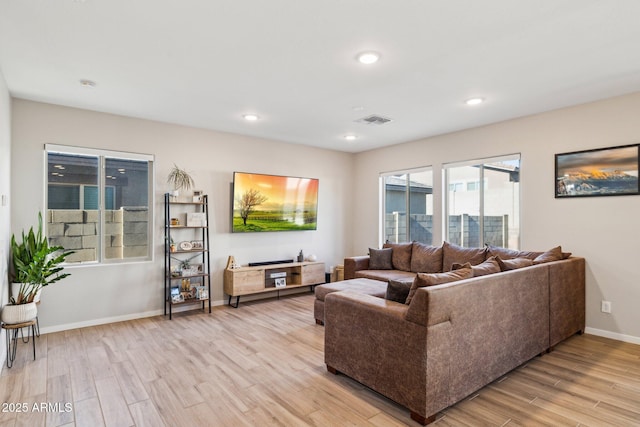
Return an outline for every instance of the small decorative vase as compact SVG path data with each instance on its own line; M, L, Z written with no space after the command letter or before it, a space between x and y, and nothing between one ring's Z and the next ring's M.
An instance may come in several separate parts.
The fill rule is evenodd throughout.
M1 316L2 322L9 324L17 324L29 321L35 319L37 316L37 307L35 301L27 304L11 305L5 305L2 310Z

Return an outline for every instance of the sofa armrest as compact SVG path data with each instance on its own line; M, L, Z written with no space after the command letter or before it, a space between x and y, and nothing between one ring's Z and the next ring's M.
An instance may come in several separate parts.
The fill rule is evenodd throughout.
M344 279L346 280L355 278L355 272L359 270L367 270L369 267L369 258L368 254L367 256L348 257L344 259Z
M425 400L427 396L426 378L427 332L426 328L415 323L405 320L407 305L368 295L345 291L328 294L325 299L325 362L327 366L345 374L370 387L415 412L425 416Z

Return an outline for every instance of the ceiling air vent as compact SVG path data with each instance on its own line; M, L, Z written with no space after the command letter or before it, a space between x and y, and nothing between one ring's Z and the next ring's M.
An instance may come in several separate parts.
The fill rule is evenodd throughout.
M355 121L359 123L370 124L378 125L382 125L392 121L392 119L388 118L378 115L372 115L356 120Z

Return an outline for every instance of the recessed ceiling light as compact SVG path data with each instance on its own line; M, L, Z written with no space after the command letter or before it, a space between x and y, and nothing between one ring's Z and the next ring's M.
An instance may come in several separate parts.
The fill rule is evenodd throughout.
M360 63L368 65L372 64L378 61L380 57L380 54L376 52L370 51L366 51L368 52L362 52L358 54L356 58Z
M96 83L93 81L85 79L81 79L80 82L81 86L87 88L92 88L96 87Z
M255 114L247 114L243 115L243 118L248 121L257 121L259 118L259 116Z
M466 100L465 103L468 105L478 105L484 102L484 98L477 97L475 98L471 98Z
M348 141L353 141L357 139L358 137L356 135L352 134L348 134L344 136L344 139Z

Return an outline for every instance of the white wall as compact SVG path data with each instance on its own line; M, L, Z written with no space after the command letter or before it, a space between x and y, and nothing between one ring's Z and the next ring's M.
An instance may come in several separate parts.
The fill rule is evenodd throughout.
M212 278L212 297L218 303L223 302L222 273L229 255L234 255L237 262L244 264L253 261L294 258L302 248L305 254L314 254L329 267L340 263L346 251L352 194L350 187L354 155L350 154L168 124L15 99L13 103L12 188L15 199L11 209L13 233L18 233L36 222L38 211L44 210L44 144L48 143L155 154L155 258L154 262L68 268L70 277L43 290L43 301L39 307L40 321L44 332L157 313L162 309L163 285L163 195L169 189L165 179L173 162L193 173L197 188L209 195ZM230 185L234 170L320 178L318 231L234 234L230 233Z
M9 259L10 245L10 224L11 226L10 208L11 136L11 99L2 73L0 70L0 307L4 306L8 301L8 280L7 271ZM0 371L4 363L6 356L6 341L4 329L0 334Z
M380 172L430 165L439 168L443 163L517 153L522 154L521 192L522 196L521 248L528 250L545 250L560 244L565 250L587 259L587 326L589 332L629 341L640 343L640 312L637 307L640 300L640 272L637 267L640 235L640 196L603 197L568 199L554 199L554 154L595 148L640 143L640 137L640 93L629 95L454 133L362 153L356 156L355 180L359 189L354 194L357 218L353 218L352 246L348 255L364 254L368 247L378 245L378 176ZM600 302L604 299L612 302L612 314L600 313ZM434 189L442 186L441 174L434 174ZM435 199L436 217L441 215L442 199ZM438 226L433 236L442 236L442 227Z

